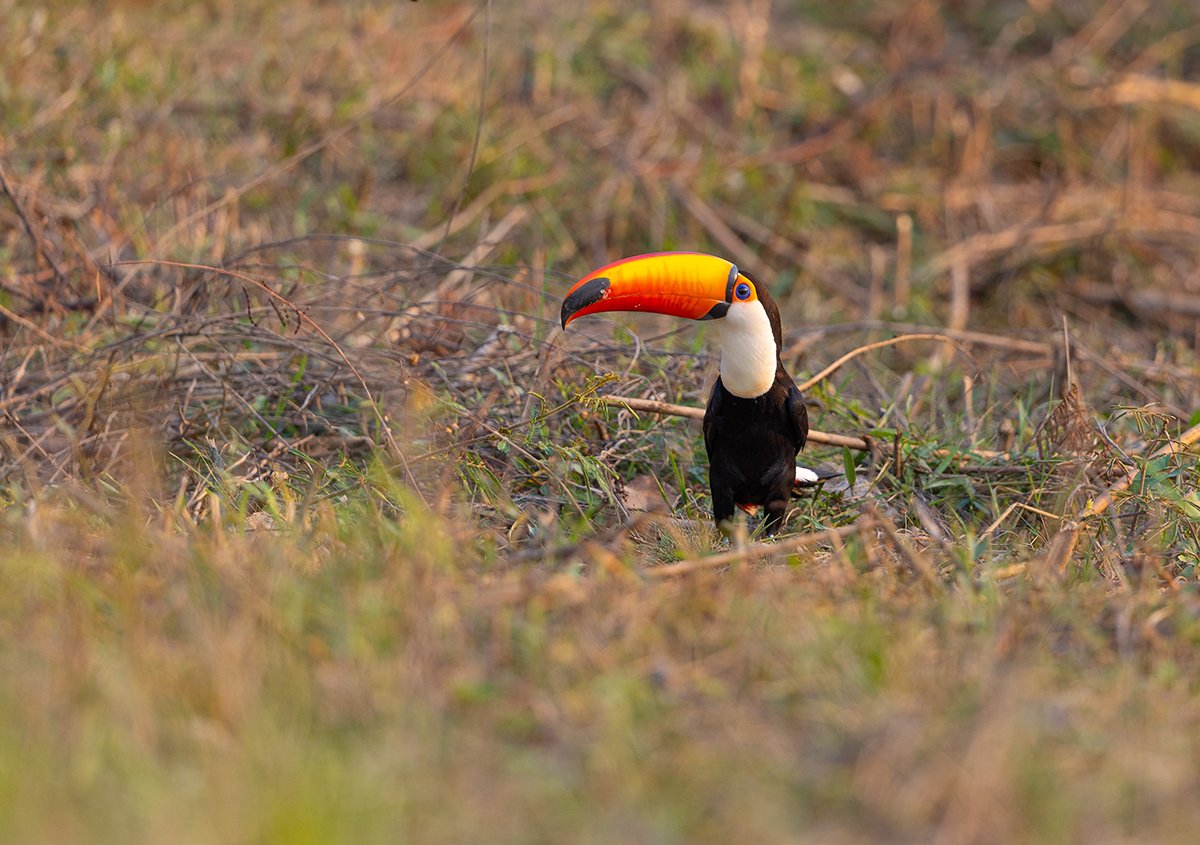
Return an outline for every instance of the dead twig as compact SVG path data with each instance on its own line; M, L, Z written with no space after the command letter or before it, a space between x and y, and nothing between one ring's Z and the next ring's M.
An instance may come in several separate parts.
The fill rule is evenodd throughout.
M409 246L420 251L431 249L446 237L456 234L464 229L493 207L496 202L505 197L530 194L536 196L560 182L565 174L565 168L555 168L550 171L536 176L494 183L483 189L471 203L461 210L443 227L431 229L410 242Z
M65 274L57 260L50 251L46 249L43 241L35 231L27 213L12 187L8 179L2 163L0 163L0 191L6 195L12 204L37 254L44 258L51 267L58 281L61 282L65 280Z
M676 563L657 566L643 570L646 576L652 578L668 578L721 567L762 557L790 554L824 543L832 543L863 532L873 526L874 518L864 518L850 525L796 536L771 543L754 543L739 549L704 557L694 558Z
M811 338L861 331L889 331L913 334L934 333L948 337L967 345L978 345L992 347L1014 352L1020 352L1045 356L1052 354L1053 344L970 330L957 330L913 323L870 319L830 325L804 331L805 341L811 342ZM793 353L785 349L784 358L790 358Z
M910 214L902 213L897 217L896 224L897 235L896 260L893 295L894 299L894 308L898 311L907 308L911 295L911 275L912 255L913 221Z
M69 349L79 352L86 351L85 347L75 341L56 338L31 321L0 304L0 321L9 320L32 332L44 341L57 348L64 350Z
M999 528L999 527L1015 510L1019 509L1034 513L1049 519L1058 520L1062 518L1050 512L1021 502L1013 502L1004 510L1000 516L979 535L979 539L984 539L988 537Z
M1164 79L1141 74L1128 74L1114 84L1097 90L1091 93L1087 100L1089 105L1098 106L1162 104L1200 110L1200 84L1177 79Z
M681 204L721 247L726 250L737 264L746 268L757 268L753 271L772 278L777 273L758 256L734 230L702 199L692 191L672 182L671 190Z
M499 245L507 239L513 230L527 218L529 211L528 206L518 205L511 209L480 241L456 267L448 273L435 290L420 300L421 304L447 299L459 285L465 283L473 276L475 269L489 257Z
M394 93L385 97L379 102L369 104L350 116L346 123L303 147L293 154L277 164L264 170L247 181L225 192L221 199L209 203L177 222L157 239L158 248L163 248L198 220L231 203L238 201L248 192L288 172L307 159L328 147L357 128L364 120L396 103L407 94L435 67L442 57L468 28L483 9L483 4L471 11L445 41L434 50L424 64Z
M603 403L636 411L703 420L705 409L696 407L679 405L656 400L610 395L596 397ZM845 448L867 452L871 451L871 442L869 438L833 433L810 429L808 435L808 443ZM980 458L986 460L1011 458L1011 453L992 450L976 449L964 450L938 449L932 454L941 457L954 453L964 460L970 457Z
M702 408L672 404L656 400L608 395L596 397L603 403L636 411L683 417L694 419L703 419L705 412ZM808 436L809 442L824 445L849 448L861 451L870 451L867 440L860 437L824 432L810 429Z
M1200 296L1177 290L1164 290L1124 288L1113 285L1081 280L1073 283L1067 289L1068 293L1093 304L1102 305L1123 305L1136 312L1155 312L1192 317L1200 317Z
M428 505L410 468L408 458L395 440L390 426L384 417L373 394L365 379L343 349L326 331L322 326L286 297L255 277L234 270L207 265L163 260L144 259L117 262L118 265L155 265L205 271L243 281L260 290L273 300L285 306L296 314L298 320L313 329L334 351L354 376L368 403L371 411L379 425L391 454L401 462L408 480L424 504Z
M864 345L853 350L839 358L823 370L797 386L800 391L804 392L822 381L846 363L861 355L874 350L912 341L923 340L938 340L953 345L970 359L970 353L964 346L948 335L937 333L923 333L904 335Z
M917 552L905 538L901 536L895 524L872 506L867 511L872 523L882 531L895 551L900 556L911 571L918 576L929 586L938 590L942 590L942 585L932 564L922 555Z
M1146 457L1143 464L1128 467L1120 479L1111 485L1099 496L1091 500L1074 521L1066 521L1051 541L1049 549L1045 555L1049 569L1060 576L1064 574L1074 554L1085 521L1104 512L1112 505L1116 496L1128 489L1140 472L1152 461L1162 456L1182 451L1200 441L1200 423L1186 430L1176 440L1172 440Z
M998 232L976 234L948 249L928 262L923 271L930 276L938 276L960 263L975 265L987 262L994 257L1021 248L1029 249L1069 244L1092 239L1111 231L1115 224L1108 216L1067 223L1056 223L1039 226L1027 220Z

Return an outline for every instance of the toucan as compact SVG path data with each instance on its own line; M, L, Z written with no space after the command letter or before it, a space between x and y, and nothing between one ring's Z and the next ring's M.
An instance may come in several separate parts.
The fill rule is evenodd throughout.
M812 476L812 471L795 465L796 457L805 444L810 426L803 397L781 361L782 332L779 309L763 283L725 258L694 252L663 252L625 258L596 269L571 286L561 306L562 329L579 316L609 311L650 312L712 322L720 352L720 374L712 389L703 420L703 434L709 462L713 518L723 528L739 506L748 511L765 510L764 532L771 536L781 528L794 486Z

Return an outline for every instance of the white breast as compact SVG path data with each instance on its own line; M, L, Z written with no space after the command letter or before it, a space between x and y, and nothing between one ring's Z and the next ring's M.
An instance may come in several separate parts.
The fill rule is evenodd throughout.
M715 321L714 326L717 330L717 339L721 349L720 368L722 382L727 390L739 397L752 398L765 394L774 382L777 363L777 349L766 311L758 301L732 303L725 317Z

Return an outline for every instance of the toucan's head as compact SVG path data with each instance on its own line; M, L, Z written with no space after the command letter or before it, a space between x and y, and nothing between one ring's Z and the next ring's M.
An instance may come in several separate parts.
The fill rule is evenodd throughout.
M737 395L756 396L765 391L773 380L782 336L778 310L765 287L725 258L694 252L663 252L622 259L593 271L574 285L564 299L560 315L564 329L579 316L609 311L651 312L698 320L717 320L722 356L721 371L726 387Z

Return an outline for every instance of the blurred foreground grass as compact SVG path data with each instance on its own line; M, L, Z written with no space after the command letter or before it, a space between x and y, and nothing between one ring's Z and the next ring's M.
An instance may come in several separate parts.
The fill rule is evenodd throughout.
M237 514L226 514L222 527L99 513L48 502L3 523L4 565L0 572L0 675L0 833L5 841L330 842L407 841L1187 841L1197 825L1199 595L1192 589L1164 593L1151 577L1117 591L1104 579L979 581L960 573L934 589L853 543L840 554L766 568L748 565L671 580L644 580L633 564L593 562L585 577L575 567L488 567L471 552L471 529L408 504L402 519L384 519L366 492L303 523L245 532ZM402 489L377 474L373 481L402 497Z
M1200 31L1187 4L1085 1L609 4L0 2L0 647L0 841L198 842L1194 842L1200 830L1200 595L1196 453L1163 449L1199 419ZM715 367L696 328L636 319L558 332L557 306L568 281L609 258L666 247L722 252L767 279L784 309L786 363L804 377L860 345L902 332L949 332L957 344L905 343L860 357L808 392L817 427L873 438L866 455L811 447L805 456L855 476L798 501L787 536L765 553L713 535L697 428L598 404L603 392L701 405ZM1122 477L1132 481L1102 515L1087 507ZM1079 543L1055 554L1055 536L1080 520Z

